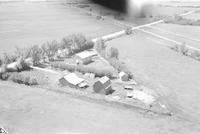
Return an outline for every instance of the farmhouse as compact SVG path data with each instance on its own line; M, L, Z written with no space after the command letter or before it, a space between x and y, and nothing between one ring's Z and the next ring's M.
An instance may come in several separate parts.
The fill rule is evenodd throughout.
M123 81L128 81L129 79L128 73L127 75L125 72L120 72L119 74L119 78Z
M76 54L75 59L76 57L76 63L79 64L90 64L88 63L92 62L92 58L97 55L96 53L88 51L83 51L83 52Z
M78 77L75 73L71 73L67 75L66 75L59 80L60 84L63 86L69 86L73 88L85 88L89 85L87 83L84 79Z
M99 79L99 80L95 82L93 86L93 89L96 93L107 94L105 95L109 94L112 89L111 84L111 83L110 79L106 76L103 77Z

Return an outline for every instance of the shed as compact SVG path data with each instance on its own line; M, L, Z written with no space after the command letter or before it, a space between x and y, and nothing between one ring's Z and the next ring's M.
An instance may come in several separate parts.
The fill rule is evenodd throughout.
M106 76L103 77L99 79L99 80L95 82L93 86L93 90L97 93L106 94L106 95L110 93L112 89L111 83L110 79Z
M13 72L18 70L19 63L17 61L15 62L11 63L7 65L6 69L10 72Z
M86 88L88 86L87 82L83 79L78 77L75 73L71 73L67 75L66 75L59 80L59 81L62 86L69 86L75 88Z
M129 77L127 73L123 72L120 72L119 74L119 78L123 81L129 81Z
M76 63L79 64L90 64L88 63L92 62L92 57L98 55L94 52L90 51L82 51L84 52L79 52L81 53L76 54L75 59L76 57Z

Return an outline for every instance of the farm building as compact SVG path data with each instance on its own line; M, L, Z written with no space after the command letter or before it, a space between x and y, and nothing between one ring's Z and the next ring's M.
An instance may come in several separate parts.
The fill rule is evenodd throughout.
M69 53L70 53L68 49L59 49L56 54L57 56L57 57L61 58L65 58L68 57Z
M119 78L123 81L128 81L129 79L128 73L127 75L125 72L120 72L119 74Z
M96 53L88 51L83 51L83 52L76 54L75 59L76 57L76 63L79 64L90 64L88 63L92 62L92 58L97 55Z
M111 83L110 79L106 76L103 77L99 79L99 80L95 82L93 86L93 90L97 93L106 94L106 95L110 93L112 89Z
M88 85L86 81L84 79L80 78L75 74L73 73L69 73L71 74L66 75L59 80L59 81L62 86L69 86L73 88L86 88Z

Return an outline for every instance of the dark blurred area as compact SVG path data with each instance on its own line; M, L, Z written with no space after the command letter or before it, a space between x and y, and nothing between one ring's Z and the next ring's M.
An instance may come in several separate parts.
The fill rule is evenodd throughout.
M125 13L127 10L126 11L127 7L127 0L89 0L93 2L101 5L114 10L118 10L117 11Z
M152 16L154 7L154 3L150 0L90 0L90 1L101 5L108 8L115 10L119 12L124 13L132 19L139 18L144 18L150 16Z

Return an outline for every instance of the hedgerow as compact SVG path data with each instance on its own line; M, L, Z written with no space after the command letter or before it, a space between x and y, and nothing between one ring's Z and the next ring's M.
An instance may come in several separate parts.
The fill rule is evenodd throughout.
M113 78L115 76L113 71L108 69L100 69L92 67L90 67L82 65L76 65L68 64L60 62L55 62L51 63L51 66L55 68L58 68L64 70L69 70L67 71L73 72L77 71L83 73L83 74L87 73L91 73L95 74L96 77L101 77L106 76L110 78Z
M17 73L13 73L10 77L9 79L14 82L19 84L23 84L31 86L36 85L38 85L39 84L36 78L33 78L29 76L27 76L23 74Z
M171 47L171 49L182 54L186 56L188 56L196 60L200 61L200 51L198 50L191 49L191 48L186 45L185 44L184 42L182 45L175 45Z

